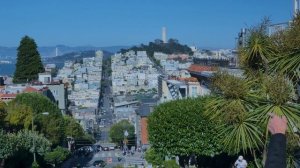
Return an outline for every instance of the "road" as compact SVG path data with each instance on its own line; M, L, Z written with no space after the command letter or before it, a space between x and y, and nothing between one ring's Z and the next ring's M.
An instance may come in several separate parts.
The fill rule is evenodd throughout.
M104 73L103 78L105 82L102 90L102 95L100 98L100 117L101 123L100 121L101 133L101 137L100 141L103 142L109 142L109 130L111 126L113 123L113 118L114 118L113 114L111 98L112 93L111 91L110 80L110 76Z
M121 165L127 167L130 165L134 166L135 165L142 168L145 164L145 160L143 158L143 153L137 152L133 154L129 154L125 156L122 153L119 149L115 150L107 151L91 152L85 155L81 154L75 154L61 167L72 167L77 166L82 167L93 167L93 163L98 160L102 160L106 162L105 168L111 168L117 165ZM112 99L112 93L111 89L110 74L104 73L102 77L103 81L103 85L101 91L99 103L100 111L98 124L101 129L101 135L100 140L94 145L109 146L109 141L109 130L113 123L114 118L111 99Z
M134 166L143 167L144 164L145 166L145 160L141 158L143 154L139 152L135 152L133 155L131 154L124 156L121 151L117 149L117 150L106 151L92 152L90 154L86 155L73 155L68 164L64 164L63 168L76 167L85 167L94 168L93 163L96 161L102 160L106 162L106 164L105 168L111 168L118 165L121 165L125 167Z

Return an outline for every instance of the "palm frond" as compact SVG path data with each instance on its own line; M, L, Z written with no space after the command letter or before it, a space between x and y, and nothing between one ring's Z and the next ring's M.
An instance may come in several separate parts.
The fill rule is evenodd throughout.
M249 150L252 151L259 148L263 145L263 136L262 132L257 125L258 122L257 119L249 114L247 114L247 115L242 122L231 125L223 125L219 127L220 129L220 136L224 137L223 143L224 145L224 149L230 153L232 154L236 154L242 151L245 153Z

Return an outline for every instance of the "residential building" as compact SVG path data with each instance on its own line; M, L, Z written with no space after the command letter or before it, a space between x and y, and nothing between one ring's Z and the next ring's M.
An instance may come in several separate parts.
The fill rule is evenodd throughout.
M157 104L158 103L158 99L142 99L141 101L138 109L136 109L136 121L135 125L136 131L136 137L137 143L136 141L137 146L142 148L145 149L149 147L148 131L147 129L148 123L148 119L149 115L153 112L154 108Z
M47 72L43 73L39 73L38 76L38 81L42 83L43 84L48 84L52 82L52 78L51 73Z

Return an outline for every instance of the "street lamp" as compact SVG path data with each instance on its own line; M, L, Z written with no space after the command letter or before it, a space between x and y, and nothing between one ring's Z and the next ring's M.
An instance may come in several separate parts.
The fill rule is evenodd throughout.
M34 132L34 119L36 116L41 114L42 115L49 115L49 112L42 112L44 113L40 113L35 116L34 115L33 113L32 120L32 132ZM35 136L33 136L33 150L34 162L36 162L36 154L35 150L36 146L35 141Z
M124 145L123 149L124 147L125 157L125 167L127 167L127 156L126 158L127 150L127 138L129 134L127 130L125 130L124 133Z
M124 150L125 151L127 152L127 138L129 134L127 130L125 130L124 133L124 148L123 146Z

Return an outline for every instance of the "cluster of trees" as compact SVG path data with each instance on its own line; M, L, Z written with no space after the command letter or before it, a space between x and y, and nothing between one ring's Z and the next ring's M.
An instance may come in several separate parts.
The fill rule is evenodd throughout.
M0 102L0 123L3 130L1 131L0 148L0 159L4 163L5 160L7 166L12 165L24 167L30 167L32 162L32 157L33 147L32 149L33 140L35 140L37 148L35 150L38 154L37 160L39 164L44 167L50 166L46 164L56 165L59 164L67 158L70 154L67 149L64 149L59 146L66 146L68 136L75 138L75 140L89 139L89 137L84 131L78 122L69 116L63 116L56 104L52 103L51 100L39 93L24 93L17 95L17 98L8 103ZM34 128L32 128L32 118L34 122ZM46 111L48 115L43 115ZM18 158L18 162L14 161ZM28 130L35 130L33 132Z
M128 136L126 138L128 141L127 145L131 146L132 145L134 146L135 143L134 138L135 138L134 131L135 129L133 125L127 120L122 120L115 124L110 128L109 135L110 138L113 143L118 144L118 146L123 146L123 142L125 139L124 132L126 131L128 132Z
M193 53L190 47L186 45L180 44L178 40L176 39L171 39L173 38L169 39L167 43L163 43L163 41L158 39L157 39L153 42L149 42L149 44L147 45L142 44L139 46L135 46L128 49L121 49L121 53L125 53L131 50L135 51L146 51L148 56L158 65L159 65L159 61L154 58L154 52L162 52L168 54L186 54L193 55Z
M288 158L287 162L289 167L296 167L296 153L299 152L299 136L297 133L300 127L300 120L299 87L300 71L300 16L298 15L293 21L288 29L280 31L270 36L268 34L269 21L265 19L261 25L250 28L249 32L246 38L246 43L244 47L239 48L240 65L245 70L244 77L237 77L221 71L215 74L212 80L212 94L208 97L189 100L179 100L163 104L157 107L151 115L149 119L149 137L152 148L158 156L179 156L181 167L188 164L186 157L195 156L196 165L210 167L218 167L215 163L220 163L224 159L232 163L231 156L236 156L242 153L251 162L250 166L255 167L263 167L266 154L267 146L270 136L267 129L267 125L270 118L269 113L274 113L277 115L286 117L288 121L288 130L286 134L288 142L287 152ZM226 167L225 164L219 167Z

